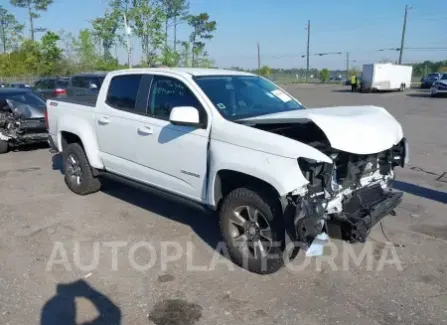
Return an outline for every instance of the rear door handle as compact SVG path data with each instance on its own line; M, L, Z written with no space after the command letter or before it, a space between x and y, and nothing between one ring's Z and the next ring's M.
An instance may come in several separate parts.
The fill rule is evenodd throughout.
M137 128L138 133L144 135L149 135L153 134L153 130L148 126L141 126Z
M100 117L98 120L98 123L101 125L106 125L110 123L110 121L108 117L102 116L104 117Z

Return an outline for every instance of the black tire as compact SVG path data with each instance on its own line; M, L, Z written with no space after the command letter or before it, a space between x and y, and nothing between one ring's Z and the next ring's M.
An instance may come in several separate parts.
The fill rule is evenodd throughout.
M63 152L63 160L64 168L65 182L71 191L79 195L85 195L97 192L101 187L101 183L99 179L93 176L92 169L89 163L84 150L82 146L78 143L70 143L67 147ZM78 182L72 177L70 167L72 166L68 159L74 159L76 160L80 170L80 181Z
M7 141L1 140L0 141L0 154L3 154L8 152L9 150L9 145Z
M284 264L284 260L283 256L285 249L285 230L281 206L277 197L272 193L266 192L262 192L248 188L238 188L229 193L224 199L219 211L220 225L220 230L223 238L227 246L230 257L234 263L252 272L260 274L270 274L275 272L281 268ZM259 256L256 259L254 256L246 255L239 248L234 245L233 240L234 236L231 233L232 226L230 219L233 215L235 209L244 206L249 206L261 212L265 220L267 221L271 231L271 237L273 245L269 248L265 257Z

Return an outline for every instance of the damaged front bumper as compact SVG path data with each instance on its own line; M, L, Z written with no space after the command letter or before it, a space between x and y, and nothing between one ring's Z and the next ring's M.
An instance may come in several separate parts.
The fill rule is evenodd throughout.
M333 220L340 225L341 235L343 239L352 243L357 242L365 242L372 228L381 220L386 216L390 214L395 214L394 209L401 203L403 193L398 191L390 190L384 190L379 184L371 187L358 190L352 193L351 197L343 201L343 213Z
M345 195L341 198L335 200L340 202L340 210L336 213L328 213L326 209L328 204L318 200L310 200L302 199L295 205L294 209L293 223L287 221L287 215L285 215L288 229L289 237L298 242L298 246L306 250L321 233L327 232L330 236L342 239L351 243L360 242L365 242L372 228L386 216L395 214L394 210L401 202L403 193L383 187L380 183L376 183L375 185L364 187Z

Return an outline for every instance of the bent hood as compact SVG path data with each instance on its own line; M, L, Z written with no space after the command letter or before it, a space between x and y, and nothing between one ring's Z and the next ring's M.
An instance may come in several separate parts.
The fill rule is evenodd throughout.
M403 137L402 127L396 119L383 108L375 106L341 106L337 107L315 108L276 113L243 119L242 122L251 122L257 124L300 123L306 123L311 121L317 125L325 134L333 148L344 151L357 154L366 154L377 153L388 149L397 144Z

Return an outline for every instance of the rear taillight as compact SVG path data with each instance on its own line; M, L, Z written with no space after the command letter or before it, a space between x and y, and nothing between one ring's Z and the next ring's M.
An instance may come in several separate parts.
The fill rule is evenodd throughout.
M53 95L64 95L66 94L66 90L64 89L58 88L53 91Z
M44 114L44 120L45 128L47 129L49 128L48 117L48 105L45 109Z

